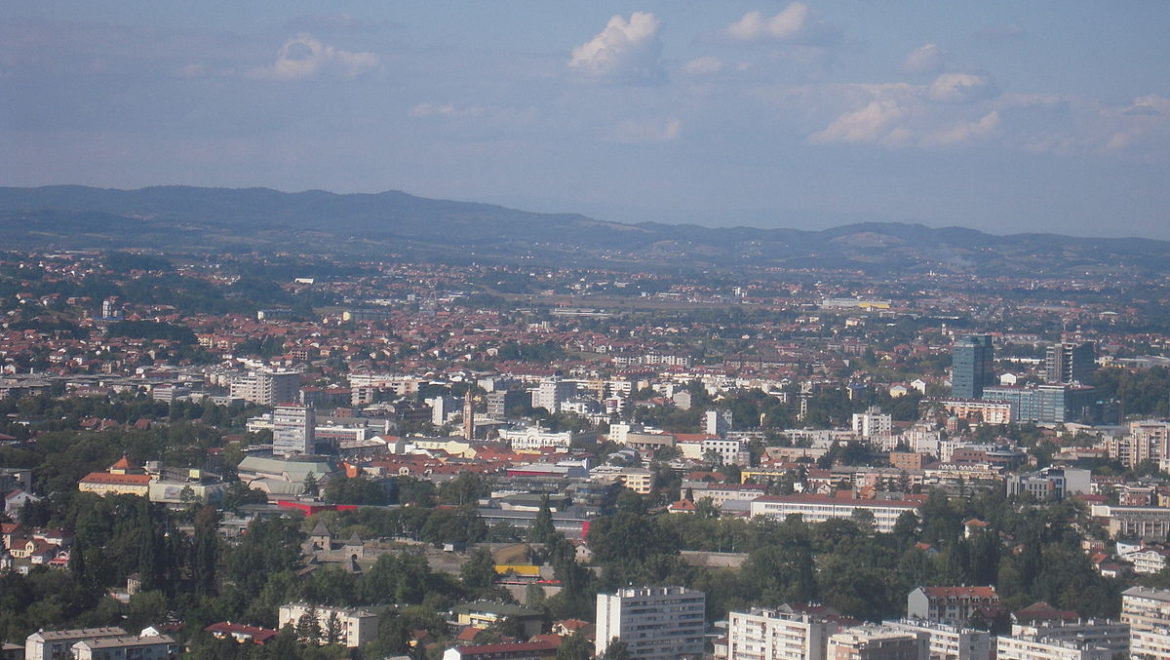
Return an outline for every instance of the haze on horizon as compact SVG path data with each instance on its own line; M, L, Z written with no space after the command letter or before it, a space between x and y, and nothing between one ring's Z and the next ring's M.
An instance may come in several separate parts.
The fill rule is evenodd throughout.
M422 196L493 203L535 211L570 211L623 222L652 221L813 229L869 220L964 226L999 234L1033 231L1092 236L1170 236L1170 4L1159 2L951 2L685 1L605 2L385 2L179 3L130 0L105 6L71 0L49 3L15 0L0 7L0 186L78 184L123 188L170 184L357 192L399 190Z

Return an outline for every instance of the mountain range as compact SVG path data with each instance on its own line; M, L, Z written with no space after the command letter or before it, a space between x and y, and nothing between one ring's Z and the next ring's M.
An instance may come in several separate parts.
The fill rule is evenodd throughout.
M572 214L535 213L486 204L422 198L393 190L376 194L336 194L318 190L290 193L261 188L231 189L167 186L122 190L75 186L49 186L34 188L0 188L0 231L4 247L26 249L157 249L167 251L266 251L458 261L595 264L600 267L716 267L834 268L870 272L960 272L1050 277L1083 274L1149 275L1170 272L1170 242L1135 238L1084 238L1047 234L994 235L957 227L937 228L901 223L859 223L818 231L745 227L723 228L653 223L623 224Z

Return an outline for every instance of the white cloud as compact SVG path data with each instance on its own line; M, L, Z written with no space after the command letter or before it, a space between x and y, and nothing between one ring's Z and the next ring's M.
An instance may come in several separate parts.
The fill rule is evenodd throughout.
M784 40L799 37L805 30L808 22L809 8L801 2L794 2L773 16L767 17L758 11L751 11L724 30L725 36L738 41L756 41L766 39Z
M571 69L588 78L633 83L650 83L662 81L665 76L661 61L661 43L658 37L661 21L650 12L633 12L628 20L620 15L613 16L603 30L585 43L573 49L569 63Z
M723 67L723 63L719 58L712 56L704 56L698 58L692 59L683 66L683 71L690 75L709 75L720 72Z
M934 43L928 43L916 49L907 56L902 66L903 70L913 73L932 73L941 70L945 63L945 52Z
M482 116L486 111L482 106L471 106L459 107L450 103L421 102L417 104L410 110L409 115L414 118L425 118L434 117L453 118Z
M174 73L177 77L184 78L198 78L207 75L208 71L207 67L205 65L198 63L191 63L178 68Z
M629 120L621 122L611 130L607 138L614 142L629 144L660 143L674 141L680 136L682 125L681 120L671 117L646 121L639 121Z
M862 108L839 116L824 129L810 136L809 141L815 143L868 143L884 141L891 144L904 140L903 132L894 133L898 123L907 115L907 111L896 99L875 99Z
M1001 117L994 98L968 104L939 103L932 100L930 85L888 84L865 84L824 86L809 93L816 93L813 103L824 108L845 106L826 127L809 135L808 141L815 144L843 143L848 144L873 144L888 147L946 148L967 145L993 138L1000 133Z
M965 144L990 137L997 131L1000 123L999 112L993 110L973 122L961 122L947 129L925 135L922 139L922 144L926 146L948 146Z
M929 86L928 95L931 100L944 103L966 103L987 98L996 94L996 89L988 77L979 75L964 73L945 73L938 76Z
M284 43L278 52L276 61L271 65L251 69L247 76L252 78L291 81L312 78L323 75L327 75L345 78L353 78L380 68L380 59L375 53L344 51L323 43L307 33L302 33Z

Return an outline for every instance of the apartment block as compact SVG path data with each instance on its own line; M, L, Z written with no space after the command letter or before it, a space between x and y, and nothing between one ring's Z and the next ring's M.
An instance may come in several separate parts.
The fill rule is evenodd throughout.
M850 628L829 637L827 660L929 660L929 641L926 634L877 626L868 625Z
M810 614L784 609L772 610L755 608L746 612L730 612L729 617L728 640L728 657L737 660L825 660L828 646L828 638L839 630L839 624Z
M679 657L702 656L704 650L705 596L702 592L680 587L644 587L623 589L613 594L598 594L596 604L596 653L600 657L614 640L625 642L631 660L674 660Z
M896 621L884 621L883 626L890 629L928 635L928 646L931 660L989 660L992 656L994 641L990 633L985 631L953 625L917 619L904 619Z
M302 617L315 618L322 635L321 643L325 643L327 631L335 630L338 643L349 648L361 647L376 638L378 625L378 617L373 611L313 605L302 603L290 603L279 607L278 628L282 628L286 625L291 625L295 628Z
M1134 660L1163 660L1170 657L1170 590L1148 588L1134 586L1122 592L1122 606L1121 621L1130 625L1131 632L1130 643L1130 657Z

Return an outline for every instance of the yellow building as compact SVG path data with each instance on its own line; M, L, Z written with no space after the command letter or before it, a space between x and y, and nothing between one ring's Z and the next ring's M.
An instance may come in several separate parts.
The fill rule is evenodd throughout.
M79 491L84 492L92 492L102 496L113 494L127 494L148 497L149 487L152 477L140 468L130 463L128 457L124 456L105 472L94 472L81 479L78 483Z

